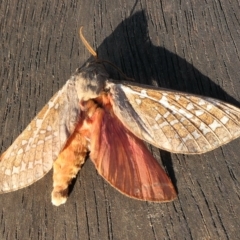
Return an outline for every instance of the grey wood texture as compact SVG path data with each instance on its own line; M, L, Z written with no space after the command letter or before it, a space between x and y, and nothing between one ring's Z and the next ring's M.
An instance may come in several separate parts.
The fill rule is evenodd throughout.
M125 74L138 82L217 98L239 106L240 96L240 3L236 0L229 1L219 0L204 1L200 0L173 1L161 0L118 1L106 0L95 1L77 0L30 1L24 0L0 0L0 82L1 86L0 97L0 136L1 152L7 149L13 141L51 97L65 82L76 69L89 59L90 55L79 39L78 30L80 26L84 26L84 34L88 41L97 51L100 58L110 61L122 69ZM114 189L99 176L90 160L87 161L74 183L70 197L65 205L58 207L52 206L50 199L52 187L52 172L31 186L15 192L0 195L0 239L14 240L39 239L67 240L82 239L129 239L134 240L149 239L240 239L240 140L239 139L206 154L193 156L178 155L165 152L150 146L152 153L164 167L170 176L178 192L178 197L174 202L161 204L137 201L126 197ZM112 78L118 79L122 78L115 70L108 66L108 70Z

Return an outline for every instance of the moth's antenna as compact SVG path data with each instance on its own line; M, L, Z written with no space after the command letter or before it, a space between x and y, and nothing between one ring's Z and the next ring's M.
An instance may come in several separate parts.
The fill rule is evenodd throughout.
M104 60L98 59L97 54L90 45L84 37L82 33L82 31L83 27L80 27L79 34L80 34L80 38L87 49L93 56L96 60L97 62L106 63L110 65L115 68L118 72L128 80L130 81L134 81L134 79L130 78L127 77L121 70L122 69L120 69L112 63L106 60Z
M83 27L80 27L80 32L79 30L80 38L87 49L93 56L95 58L97 58L97 54L90 45L84 37L82 33L82 31Z

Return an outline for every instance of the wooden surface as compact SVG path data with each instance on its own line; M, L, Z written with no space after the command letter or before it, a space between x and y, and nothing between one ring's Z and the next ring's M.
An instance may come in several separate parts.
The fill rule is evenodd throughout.
M2 0L0 4L0 79L1 85L0 100L0 134L1 152L8 148L12 142L50 98L65 82L75 70L89 58L89 54L78 38L78 28L84 25L84 35L98 52L100 58L110 61L121 68L130 77L135 78L137 82L215 97L240 106L240 9L238 1L204 1L200 0L178 1L164 1L145 0L139 1L107 0L97 1L75 0L50 1ZM120 194L102 179L97 173L89 159L86 163L77 178L70 196L66 204L60 207L53 207L50 201L50 195L52 188L52 171L30 187L0 196L0 239L16 240L35 239L71 240L78 239L134 239L240 239L240 139L206 154L195 156L176 155L151 147L151 151L168 172L178 191L178 199L171 203L157 204L132 200ZM116 79L121 78L113 69L109 68L112 77Z

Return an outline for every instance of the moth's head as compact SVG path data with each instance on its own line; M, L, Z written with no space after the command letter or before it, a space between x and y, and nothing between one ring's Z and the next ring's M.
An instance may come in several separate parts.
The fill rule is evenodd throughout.
M83 67L76 69L76 71L74 75L73 75L79 99L85 101L94 98L98 97L100 93L104 91L104 89L105 83L109 76L105 69L103 64L101 62L95 61L94 61L86 63Z

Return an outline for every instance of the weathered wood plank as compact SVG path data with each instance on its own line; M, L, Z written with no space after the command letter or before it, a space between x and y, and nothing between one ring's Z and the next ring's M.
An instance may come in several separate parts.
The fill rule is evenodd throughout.
M108 60L121 68L129 77L133 77L138 82L156 85L173 89L215 97L239 106L240 77L240 39L239 35L240 23L240 9L238 1L212 1L204 2L199 0L185 1L112 1L108 0L91 2L83 0L61 1L33 1L1 0L0 5L0 70L1 92L0 116L1 122L0 130L1 150L5 150L49 99L65 82L74 70L88 59L89 54L80 42L77 30L83 25L85 36L98 52L100 58ZM0 196L1 221L0 226L0 239L153 239L238 239L240 235L239 227L240 205L239 191L240 181L240 140L236 140L231 143L209 153L197 156L187 156L172 154L151 147L153 153L165 167L178 189L179 197L175 202L164 204L156 204L137 201L125 197L108 185L97 173L90 161L85 164L76 181L72 192L66 204L58 208L51 205L50 198L52 181L50 173L38 182L27 188ZM109 67L110 76L116 79L121 78L114 70Z

